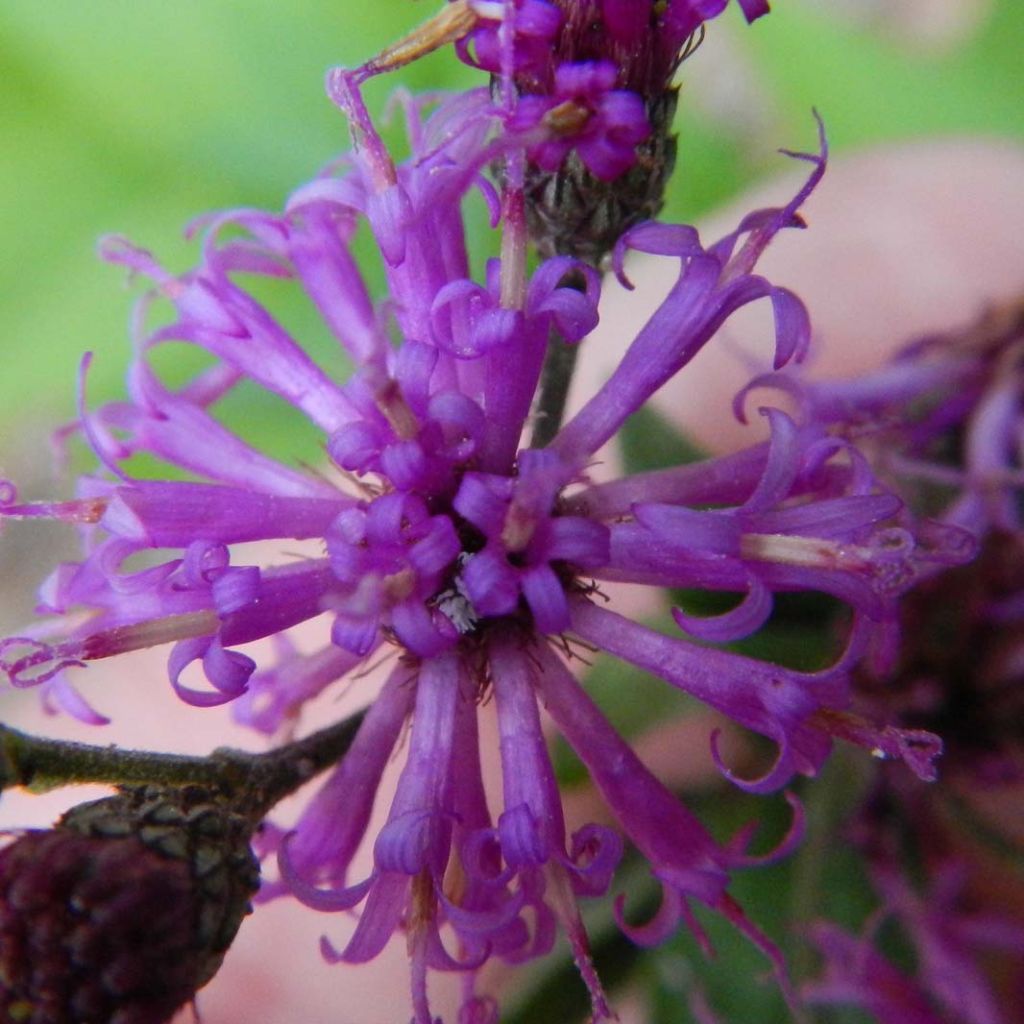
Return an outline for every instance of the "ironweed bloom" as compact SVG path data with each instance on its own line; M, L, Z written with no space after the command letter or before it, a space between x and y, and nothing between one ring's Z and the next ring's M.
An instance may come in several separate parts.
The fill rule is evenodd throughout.
M749 854L750 828L723 845L646 769L576 680L567 663L578 650L602 650L655 674L778 744L777 761L760 779L734 781L758 793L780 789L796 774L815 775L838 734L906 758L924 776L935 751L915 733L848 723L849 673L868 634L891 618L895 598L945 552L921 534L850 442L770 409L771 439L737 455L595 485L587 477L594 455L663 383L682 370L739 307L766 299L775 313L775 367L803 356L811 330L801 300L755 273L757 257L780 229L803 227L797 209L824 173L826 152L793 155L812 164L808 182L784 208L754 211L726 238L707 246L692 228L642 223L622 235L614 258L622 281L628 249L678 260L679 279L659 310L641 328L612 377L543 448L521 447L548 345L581 343L597 322L601 280L592 266L559 254L528 273L524 166L538 138L522 117L515 83L533 65L535 16L560 21L558 6L531 3L462 5L473 13L513 14L495 30L500 86L435 101L405 98L411 157L396 163L367 115L358 87L374 66L329 75L328 91L350 120L354 150L291 195L280 215L246 208L201 219L202 251L197 267L179 275L120 237L103 241L103 257L153 281L136 314L127 399L92 410L81 399L80 427L102 463L71 501L23 504L7 484L0 515L62 519L84 529L86 557L60 567L42 588L42 608L68 624L2 642L0 663L15 686L38 686L84 718L96 717L69 686L67 670L130 650L173 641L167 670L180 698L201 708L235 702L240 717L269 734L293 719L305 702L386 653L392 668L352 747L278 848L283 878L266 895L287 891L322 911L360 910L357 928L342 949L324 939L324 956L356 964L375 957L398 929L407 934L415 1021L428 1024L427 971L476 971L490 956L518 962L547 953L560 927L568 938L599 1018L612 1016L591 962L576 900L607 892L623 849L619 832L593 823L568 836L541 725L542 708L571 743L662 889L661 909L649 923L627 922L620 896L617 919L638 943L660 942L683 921L701 934L690 904L696 900L723 914L766 953L785 987L780 953L729 895L729 871L766 860ZM769 616L775 591L832 593L851 608L850 642L832 666L812 674L708 646L755 632ZM321 472L286 464L253 447L218 420L217 403L245 382L284 400L319 430L330 462ZM741 592L736 609L707 620L676 612L683 635L662 635L605 607L602 584L623 582ZM288 280L304 293L353 366L344 383L318 365L245 283ZM350 877L384 768L411 721L403 769L366 878ZM500 255L474 277L464 240L463 205L478 189L500 231ZM484 795L477 716L483 704L495 708L502 765L502 807L495 812ZM205 355L206 367L173 388L155 371L153 356L167 343L182 343ZM261 566L236 562L239 543L314 540L318 555ZM372 233L389 295L374 302L351 249L357 229ZM172 466L184 479L135 479L125 466L140 453ZM321 648L303 654L288 641L288 629L313 618L323 623ZM264 637L278 638L278 661L260 666L238 647ZM496 1009L469 984L464 1019L493 1019ZM696 4L668 4L686 34L699 25ZM142 570L127 561L146 550L173 553ZM171 322L151 328L148 312L158 302L174 310ZM775 857L800 839L800 812ZM602 6L627 28L632 23L623 4ZM594 138L583 131L574 143L583 161ZM502 163L497 190L482 172Z

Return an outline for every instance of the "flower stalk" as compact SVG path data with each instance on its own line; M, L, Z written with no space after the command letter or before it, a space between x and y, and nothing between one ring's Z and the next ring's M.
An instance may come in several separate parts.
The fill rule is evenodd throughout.
M197 785L222 794L247 816L258 819L286 796L343 757L354 740L365 713L359 712L301 739L257 755L233 748L219 748L206 756L182 755L95 745L38 737L0 724L0 790L22 785L38 793L69 784L104 783L120 786L150 784L167 787Z

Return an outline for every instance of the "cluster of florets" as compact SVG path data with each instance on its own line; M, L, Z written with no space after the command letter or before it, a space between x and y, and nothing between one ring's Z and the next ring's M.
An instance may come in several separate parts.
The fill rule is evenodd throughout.
M612 1015L591 967L576 898L605 893L623 851L619 833L593 823L568 836L541 724L542 706L578 753L628 838L645 856L664 896L658 915L644 927L619 922L639 942L658 942L692 917L694 899L726 915L770 957L785 988L780 954L728 895L729 871L750 864L748 830L721 847L622 741L570 671L566 658L578 643L647 670L778 744L776 763L753 781L728 775L744 788L766 793L819 770L837 736L906 762L927 779L940 744L932 734L880 724L850 710L850 670L872 639L896 629L898 597L923 576L972 554L956 524L922 524L875 474L855 446L820 417L795 418L766 408L771 438L735 455L596 485L587 478L593 457L654 392L685 367L738 308L765 299L775 313L775 368L803 357L811 332L801 300L754 273L758 255L780 230L803 227L797 211L826 168L823 139L806 184L787 206L755 212L710 246L692 228L644 223L621 234L613 260L624 285L626 253L637 250L679 261L677 284L634 339L611 378L542 449L524 438L548 347L583 342L597 322L601 279L590 265L559 255L528 273L524 160L554 166L567 145L609 175L638 144L641 114L602 62L552 67L546 92L517 89L564 26L562 4L470 2L473 59L498 73L500 83L435 104L407 100L411 157L396 164L377 133L358 92L367 70L331 73L328 90L352 123L353 153L292 194L282 214L242 209L205 219L200 264L179 276L121 238L104 241L102 256L154 282L140 304L126 401L81 411L80 426L103 465L70 502L21 504L8 486L0 516L57 518L85 528L87 557L60 567L43 588L42 607L58 618L83 609L87 617L1 642L0 665L16 686L41 685L51 698L89 718L66 673L87 661L173 640L168 673L181 698L200 707L234 702L241 718L269 734L294 719L308 699L384 653L392 666L351 749L278 849L283 876L265 895L288 891L321 910L362 910L345 947L324 946L328 958L360 963L376 955L398 928L408 933L416 1022L428 1024L427 970L475 971L490 956L520 961L550 950L559 924L568 936L600 1017ZM749 636L769 619L775 592L824 591L849 606L847 643L828 668L804 673L707 645ZM218 420L217 403L244 381L281 398L320 430L330 465L315 472L287 465L252 447ZM680 634L664 635L604 607L601 586L618 582L740 593L735 609L708 620L676 611ZM353 367L344 384L323 369L242 282L245 277L290 279L306 294ZM617 45L649 39L653 17L677 47L724 3L627 4L593 4ZM411 719L404 764L368 877L349 878L383 771ZM475 280L467 253L462 211L477 188L501 229L501 255ZM503 806L496 814L484 795L477 708L492 693L501 741ZM181 386L168 386L153 367L153 352L170 341L197 347L209 365ZM358 228L369 228L379 250L390 297L374 303L350 249ZM271 564L235 564L238 543L316 541L316 553ZM191 478L134 480L125 465L144 452ZM268 636L279 639L277 661L260 665L237 647ZM321 646L301 653L286 631L317 619ZM130 557L160 548L176 555L139 571L126 568ZM174 309L172 322L151 330L146 314L158 299ZM490 1002L470 994L464 1011L475 1020L494 1014ZM588 111L571 133L563 130L569 105ZM496 188L482 174L496 161L505 165ZM800 813L777 855L800 839ZM207 685L185 681L198 661ZM659 55L667 76L676 58Z
M617 86L645 97L667 88L689 40L728 6L728 0L513 0L470 0L469 5L481 20L457 45L458 52L467 62L496 74L512 69L517 80L531 93L551 92L560 67L606 60L617 68ZM738 0L748 23L769 12L767 0ZM514 50L502 42L501 33L511 10L516 25Z
M655 216L661 208L664 189L674 167L676 147L672 126L676 105L675 70L704 32L704 24L724 11L728 0L517 0L513 2L468 1L479 20L457 45L463 60L502 78L506 95L507 127L521 137L529 160L523 180L530 230L542 255L571 252L597 264L629 227ZM767 0L742 0L740 5L748 23L768 12Z

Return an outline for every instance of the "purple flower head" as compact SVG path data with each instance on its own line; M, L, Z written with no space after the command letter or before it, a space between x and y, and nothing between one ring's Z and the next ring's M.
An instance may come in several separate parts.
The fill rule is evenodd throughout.
M359 911L356 929L344 946L323 940L327 959L363 963L402 930L409 944L415 1021L429 1024L425 981L430 970L474 972L491 956L517 963L546 953L563 930L589 989L597 1018L612 1016L589 956L577 900L607 892L622 852L622 836L603 825L567 830L541 725L543 707L568 738L663 891L661 910L645 925L630 922L620 897L618 920L638 942L660 941L682 921L695 929L694 900L723 914L768 955L785 986L780 954L729 894L730 871L753 864L750 828L720 846L628 748L573 676L564 660L578 641L652 672L777 744L777 762L747 788L768 792L820 769L848 704L848 673L868 624L883 619L919 541L852 445L771 411L772 440L729 458L592 486L586 469L600 447L744 305L764 298L776 315L775 365L802 357L810 331L800 299L754 273L758 255L780 229L802 225L796 210L825 170L824 144L805 186L785 208L752 213L725 239L706 247L692 228L647 224L629 232L619 250L637 249L678 261L678 280L661 308L644 324L611 379L543 449L522 446L547 347L583 341L597 321L598 275L575 261L557 256L528 274L521 150L500 134L506 102L481 89L436 105L407 100L411 157L396 164L368 117L358 89L364 70L331 72L327 87L352 122L353 152L292 195L281 215L242 209L205 219L197 267L174 275L148 253L116 238L102 244L102 255L153 282L138 308L126 400L90 410L82 389L80 427L102 464L71 501L27 504L5 485L0 516L56 518L81 528L86 554L54 572L40 598L56 624L0 643L0 666L14 685L49 685L85 662L172 641L167 674L182 699L201 708L234 702L238 717L267 733L293 723L307 701L386 654L391 668L350 751L278 846L282 877L265 895L288 891L323 911ZM845 654L819 673L797 672L705 644L751 633L766 620L775 591L822 590L849 604L853 625ZM260 451L221 423L219 403L243 383L277 396L318 430L330 462L320 471L287 464ZM741 592L739 608L712 622L676 615L688 637L654 632L604 606L601 584L621 581ZM254 293L270 277L302 292L353 367L346 383L323 367ZM501 225L500 254L476 280L464 244L463 206L477 188ZM485 795L478 716L485 705L496 713L502 776L500 807ZM349 247L358 228L374 236L389 296L374 302ZM191 347L205 367L172 387L155 369L154 356L170 343ZM384 768L401 745L405 762L382 830L366 835ZM173 469L164 480L138 479L130 472L139 453ZM302 622L321 639L308 653L288 633ZM372 841L373 867L353 878L353 855ZM472 994L463 1016L487 1018L489 1002ZM505 158L499 194L481 171ZM273 637L274 657L238 649ZM800 838L798 814L778 857ZM149 313L159 303L170 315L154 328ZM312 542L301 557L285 554L301 541Z
M665 186L675 162L676 144L672 129L678 91L671 81L679 65L702 37L705 22L720 15L728 0L456 0L445 9L450 13L462 6L477 19L456 44L463 61L497 75L505 132L526 148L525 166L505 171L522 178L528 200L528 230L543 255L569 254L600 266L626 228L655 216L661 210ZM748 22L768 12L766 0L741 0Z

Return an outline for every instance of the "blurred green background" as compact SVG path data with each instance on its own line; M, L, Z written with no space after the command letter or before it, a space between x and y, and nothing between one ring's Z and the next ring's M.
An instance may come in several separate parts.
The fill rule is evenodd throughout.
M358 64L434 10L434 0L388 0L386 4L293 0L0 0L0 474L25 482L25 494L53 492L46 439L53 424L72 417L78 360L86 349L97 353L88 388L91 404L118 396L128 349L126 326L131 296L121 271L94 258L95 238L116 231L153 250L174 270L188 266L191 247L182 241L181 228L196 213L244 205L278 209L289 192L348 144L342 115L324 98L322 77L335 64ZM825 118L834 151L912 136L977 133L1024 139L1024 4L1020 0L776 0L772 15L749 28L735 10L710 26L709 40L684 64L679 165L667 202L666 217L691 221L781 164L775 148L813 146L812 106ZM689 976L693 940L683 937L639 963L608 922L596 922L598 959L608 980L631 971L652 994L652 1022L679 1022L680 988ZM9 629L29 611L41 546L69 532L12 524L0 545L0 628ZM760 1023L785 1018L779 1002L764 1004L764 987L736 982L734 955L746 957L741 975L750 982L764 969L756 954L746 947L728 955L729 972L697 968L724 1021ZM782 865L774 873L741 878L736 892L772 930L808 883L808 860ZM540 988L526 995L513 1020L572 1020L584 995L568 965L549 963L536 968ZM235 426L282 455L310 457L292 422L260 397L234 410ZM398 82L413 88L447 88L474 81L474 74L443 54L370 85L367 96L375 111ZM852 862L830 860L816 886L863 916L863 891ZM738 821L766 816L763 804L701 797L696 810L718 833L726 836ZM784 827L785 812L767 814L774 835Z
M127 300L120 270L102 265L92 256L97 235L116 230L155 250L173 267L186 267L189 256L179 230L196 213L228 206L261 205L277 209L288 192L348 143L344 120L323 96L323 74L333 63L357 64L431 12L430 0L390 0L385 5L301 0L286 5L267 0L5 0L0 5L0 221L4 242L0 268L0 436L9 451L16 431L38 437L55 418L72 414L75 368L84 349L98 353L89 388L92 401L115 396L125 357ZM669 198L667 216L691 220L778 163L775 147L812 144L811 106L822 111L835 149L919 134L975 132L1024 136L1020 55L1024 42L1024 4L1001 0L946 40L933 41L936 0L908 0L904 23L892 23L900 0L777 0L772 14L748 28L736 10L711 25L709 41L684 65L679 168ZM472 74L444 54L370 86L369 100L378 110L397 79L413 87L447 87L472 80Z

